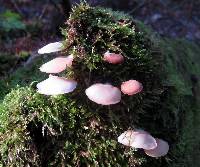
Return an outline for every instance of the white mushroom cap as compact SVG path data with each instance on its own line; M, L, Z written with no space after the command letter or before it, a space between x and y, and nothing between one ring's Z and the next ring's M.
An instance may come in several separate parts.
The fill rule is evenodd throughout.
M142 130L128 130L121 134L118 138L118 142L124 145L129 146L136 148L151 149L155 148L157 145L156 140L148 133Z
M144 150L147 155L153 157L159 157L164 156L168 153L169 149L169 146L167 142L161 139L156 139L157 145L157 147L153 149L149 150Z
M86 89L86 91L85 92L89 99L94 102L98 104L105 105L109 105L119 103L121 99L121 92L118 88L113 86L109 84L104 84L98 83L96 84L95 84Z
M46 45L40 49L38 50L38 54L42 54L54 52L60 51L64 49L64 45L63 45L62 41L60 41L58 42L50 43Z
M59 73L65 70L67 66L70 67L71 67L73 59L73 57L71 54L70 56L64 57L58 57L44 64L40 67L40 71L42 72L51 73Z
M73 80L67 79L61 77L50 75L49 78L37 84L38 92L42 94L49 95L54 95L63 94L71 92L76 88L77 84L77 82Z

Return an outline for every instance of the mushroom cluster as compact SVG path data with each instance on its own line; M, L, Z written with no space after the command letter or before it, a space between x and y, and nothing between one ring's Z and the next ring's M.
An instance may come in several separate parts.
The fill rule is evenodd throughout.
M77 84L77 82L71 79L68 79L61 77L50 75L53 74L57 74L67 69L72 67L73 57L73 55L70 55L66 57L58 57L44 64L40 67L40 71L42 72L49 73L49 78L37 84L38 92L42 94L49 95L54 95L63 94L71 92L76 88ZM142 91L143 87L141 83L135 80L128 80L130 81L126 81L121 84L121 91L120 90L119 88L115 87L110 84L97 83L92 85L84 91L89 99L94 102L98 104L105 105L110 105L118 103L121 101L121 92L123 93L131 96L132 95L136 94ZM61 41L57 42L51 43L45 46L38 50L38 53L41 54L49 53L53 52L62 51L64 48L63 42ZM112 53L111 54L108 50L103 56L103 60L106 62L113 64L119 64L124 62L124 56L120 54Z
M66 57L58 57L44 64L40 67L40 70L41 72L50 73L49 78L37 84L38 92L45 95L56 95L63 94L71 92L76 88L77 84L77 82L73 80L60 77L52 75L50 74L55 74L59 73L63 71L68 67L70 68L72 64L73 60L73 56L71 55L70 55ZM41 54L49 53L54 52L60 51L64 49L64 46L62 42L55 42L47 45L38 50L38 53Z
M38 92L45 95L57 95L62 94L69 93L75 90L77 83L75 80L56 76L51 74L57 74L67 69L72 67L74 56L70 55L66 57L58 57L44 64L40 68L40 72L50 73L49 78L37 84ZM119 103L121 100L121 91L125 95L131 96L141 92L143 89L143 85L139 81L131 79L127 81L123 81L120 88L114 86L110 84L96 83L87 88L85 91L86 96L92 101L98 104L103 105L113 105ZM152 137L148 132L141 130L127 130L118 137L118 142L126 146L132 147L140 149L144 149L144 152L148 155L152 157L158 157L166 155L169 149L168 143L163 140ZM111 53L107 51L102 57L102 60L108 63L114 64L115 65L123 63L125 60L123 54ZM50 53L53 52L61 51L65 48L63 42L54 42L56 43L51 43L38 50L39 55L40 54Z
M165 141L164 140L152 137L148 132L141 130L128 130L124 132L118 137L118 142L126 146L127 146L140 149L144 149L144 151L148 156L155 157L160 157L165 155L168 153L169 147L168 143Z

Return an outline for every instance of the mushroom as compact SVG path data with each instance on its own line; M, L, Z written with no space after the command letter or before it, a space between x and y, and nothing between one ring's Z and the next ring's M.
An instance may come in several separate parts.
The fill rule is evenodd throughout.
M77 82L73 80L60 77L51 75L49 75L49 78L37 84L38 92L41 94L50 95L54 95L63 94L71 92L76 88L77 84Z
M126 81L121 84L121 91L125 94L129 95L133 95L138 93L142 91L143 87L141 83L135 80L128 80L130 81Z
M40 67L40 71L42 72L51 73L59 73L65 70L67 66L70 67L71 67L73 59L73 57L71 54L70 56L64 57L58 57L44 64Z
M119 103L121 99L121 94L120 90L116 87L113 86L109 84L104 84L99 83L95 84L86 89L86 91L85 92L89 99L94 102L98 104L105 105L109 105Z
M134 131L132 130L128 130L126 131L119 136L118 138L118 142L126 146L131 146L131 144L133 141L134 135Z
M133 143L134 137L137 133L138 134L147 134L149 133L145 131L140 129L135 129L137 130L128 130L121 134L118 138L118 142L122 144L127 146L131 146L132 141Z
M124 60L124 58L121 54L111 53L108 51L104 54L104 61L105 61L112 64L119 64L123 62Z
M149 134L139 133L138 133L134 135L134 137L133 141L130 146L136 148L140 148L145 149L147 150L156 148L157 146L156 140Z
M144 150L147 155L153 157L159 157L164 156L168 153L169 149L169 146L167 142L161 139L157 139L156 137L157 146L156 148L148 150Z
M50 43L46 45L40 49L38 50L38 54L42 54L54 52L60 51L64 49L64 46L62 41L57 42L51 43Z
M118 138L118 142L124 145L129 146L136 148L151 149L156 148L157 146L156 140L148 133L142 130L128 130L121 134Z

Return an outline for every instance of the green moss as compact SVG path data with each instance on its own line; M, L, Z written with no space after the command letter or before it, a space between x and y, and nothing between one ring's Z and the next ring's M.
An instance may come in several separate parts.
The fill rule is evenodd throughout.
M18 68L13 72L8 75L8 74L1 78L0 87L0 102L4 97L5 95L11 91L11 90L16 88L20 86L24 86L32 84L36 83L34 82L36 81L44 79L47 75L46 76L38 71L40 70L38 70L42 63L44 63L44 61L42 57L39 57L35 59L34 64L33 63L28 66L25 67L21 66ZM3 66L2 62L1 65ZM11 59L9 58L8 58L9 60ZM13 63L12 61L11 64Z
M3 166L99 166L139 166L144 167L179 166L196 161L197 157L191 160L191 156L187 156L197 145L198 138L192 138L197 130L187 131L198 124L197 103L199 99L199 93L195 94L199 89L199 83L194 79L199 72L199 60L196 53L200 53L198 46L184 41L161 38L139 22L133 20L125 14L101 8L93 8L84 3L74 7L66 26L62 30L65 37L65 53L75 55L72 68L61 75L76 79L79 83L75 91L71 94L56 96L46 96L38 94L35 87L36 82L45 77L37 70L42 63L40 58L33 66L20 69L13 75L8 78L9 89L14 88L4 99L0 107L0 161ZM122 102L109 106L102 106L89 101L85 94L85 89L95 83L111 83L119 88L122 82L131 79L135 79L141 81L144 88L143 92L134 96L122 95ZM121 133L130 128L141 128L149 132L154 136L168 141L170 145L170 151L168 155L162 158L156 159L146 156L143 151L125 147L117 142L117 138ZM104 62L102 56L107 50L120 53L126 58L123 64L115 65Z
M132 64L134 63L135 68L137 67L141 69L144 68L150 68L149 66L155 65L155 62L152 62L152 64L148 64L152 61L151 52L151 43L148 38L144 38L141 32L137 30L136 26L129 16L121 13L114 12L114 13L110 10L106 10L102 8L94 8L84 4L80 4L78 7L74 7L69 19L67 22L67 27L62 30L66 38L66 46L67 52L71 53L78 57L79 61L83 62L91 70L96 69L101 67L99 63L102 63L102 55L107 51L112 51L120 53L124 55Z
M150 28L145 26L140 22L138 22L140 27L144 32L147 37L148 35L153 42L154 40L154 45L158 47L161 51L164 59L164 68L167 75L163 83L171 87L175 90L171 96L171 101L169 107L171 111L173 111L175 116L177 129L177 139L171 147L172 153L170 157L169 164L170 167L185 167L192 166L197 167L200 165L198 160L200 155L200 153L198 149L199 145L199 125L200 119L199 115L200 105L199 107L200 99L200 86L199 81L200 67L199 69L200 60L198 55L200 52L200 47L196 44L194 42L190 42L183 39L176 39L162 38L157 34L153 32Z
M124 161L124 157L132 157L134 154L126 155L120 145L118 145L116 140L118 127L115 123L111 121L111 115L105 112L103 116L107 115L108 123L105 123L105 118L88 108L90 107L83 104L81 105L79 100L74 99L73 94L67 96L45 97L36 93L34 89L26 87L27 88L20 88L11 92L4 100L3 107L4 107L1 117L0 115L1 125L0 131L1 135L1 161L11 167L13 163L17 166L25 166L29 164L46 166L44 165L47 164L54 166L59 166L63 163L69 166L74 166L78 164L89 164L93 165L97 163L101 166L111 166L112 164L128 166L128 162ZM27 156L34 157L35 161L26 158ZM12 153L9 161L8 158L9 153ZM31 153L30 148L34 149Z
M199 46L194 43L179 39L177 40L164 39L162 43L161 42L161 47L165 56L165 60L166 69L168 76L167 83L174 86L177 90L177 94L172 99L178 98L181 100L180 103L182 106L182 111L179 111L179 121L180 125L179 130L179 138L174 145L174 149L173 160L171 166L177 167L182 166L186 166L184 167L191 166L197 167L200 165L198 160L200 153L198 149L200 139L196 136L199 136L199 125L200 119L199 115L200 105L199 107L200 99L200 88L199 79L198 75L200 74L200 67L199 69L200 60L198 54L200 50Z
M33 76L37 76L39 74L36 74L36 65L30 65L29 68L26 68L20 67L23 62L27 60L29 56L29 53L24 51L22 51L17 55L5 53L4 52L0 53L0 100L2 100L4 96L8 93L10 89L15 87L18 85L16 84L24 83L22 84L29 83L30 83L30 78L32 83ZM40 61L38 60L34 63L38 63ZM21 68L16 68L19 67ZM29 77L29 82L28 80Z
M30 162L35 165L39 166L39 162L37 159L35 149L35 145L34 145L27 128L28 119L30 119L31 118L23 117L21 109L21 104L30 96L30 92L25 93L25 89L20 89L15 91L13 91L5 98L3 104L1 104L0 127L0 133L3 134L0 139L1 147L0 149L1 153L0 160L1 158L1 164L4 166L24 166L24 164Z

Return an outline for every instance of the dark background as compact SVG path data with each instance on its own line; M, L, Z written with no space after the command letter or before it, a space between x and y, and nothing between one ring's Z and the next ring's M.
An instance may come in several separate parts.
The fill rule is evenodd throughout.
M64 23L68 16L72 6L79 2L79 0L7 0L0 0L0 54L8 54L27 57L37 52L38 48L48 43L56 41L61 39L60 27L64 27ZM197 43L200 41L200 0L88 0L87 2L93 6L100 6L112 8L114 10L119 10L130 14L135 19L141 20L142 22L151 27L161 35L173 38L183 38L194 41ZM12 64L13 67L19 64L18 60L16 63Z

